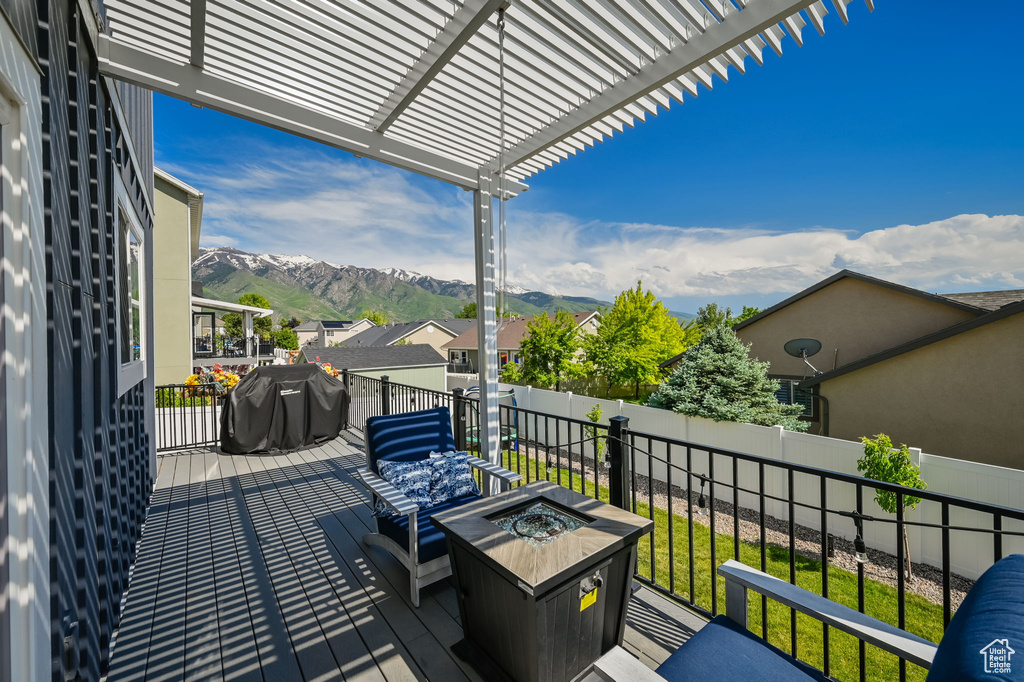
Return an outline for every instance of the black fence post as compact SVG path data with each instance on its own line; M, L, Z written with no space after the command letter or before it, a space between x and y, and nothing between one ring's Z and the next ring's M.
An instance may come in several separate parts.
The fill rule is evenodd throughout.
M341 373L341 378L344 388L346 397L348 401L348 408L344 411L345 422L343 428L347 430L350 426L350 414L352 402L351 389L351 381L348 369L343 369Z
M625 452L625 444L629 421L627 417L617 416L609 419L608 444L608 450L610 467L609 474L610 504L623 509L629 510L629 489L628 482L629 474L628 459Z
M454 437L458 450L462 451L466 450L466 407L467 402L464 397L465 393L465 389L461 388L456 388L452 390L453 395L454 425Z
M381 390L382 408L381 415L391 415L391 388L389 378L386 374L381 377Z

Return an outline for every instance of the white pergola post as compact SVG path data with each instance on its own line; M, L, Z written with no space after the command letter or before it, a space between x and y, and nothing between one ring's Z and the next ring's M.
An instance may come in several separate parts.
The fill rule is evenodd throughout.
M500 466L500 431L498 399L497 334L494 239L493 234L493 207L492 178L489 172L480 170L478 189L474 190L474 241L475 249L478 352L478 363L480 390L480 457ZM491 479L491 493L497 492L498 481Z
M250 343L257 343L257 353L258 351L258 342L254 342L254 314L250 311L246 311L242 313L243 321L243 335L247 346ZM248 355L250 349L246 347L246 355Z

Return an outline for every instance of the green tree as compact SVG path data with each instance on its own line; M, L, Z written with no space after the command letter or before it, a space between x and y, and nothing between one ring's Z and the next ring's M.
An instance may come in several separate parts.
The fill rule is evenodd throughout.
M462 309L456 316L457 319L477 319L477 305L474 301L465 305Z
M554 386L558 391L562 380L585 375L585 368L578 360L578 352L581 347L580 334L573 315L560 309L554 317L549 317L547 313L543 313L527 323L527 336L521 341L521 381L540 386Z
M707 329L700 343L686 352L677 368L649 399L649 405L691 416L699 416L721 421L730 421L768 426L779 425L794 431L806 431L808 424L797 419L803 406L780 404L775 395L780 385L767 376L769 364L750 357L749 346L743 344L730 327L719 325Z
M293 316L286 320L282 317L279 322L280 326L283 328L288 327L286 328L293 329L305 322L295 316Z
M867 478L920 490L927 489L927 484L921 477L920 468L911 461L909 447L903 443L898 450L894 448L890 438L885 434L881 433L876 435L874 440L865 437L861 438L865 453L858 461L857 468ZM885 511L891 514L896 514L899 504L898 495L891 491L876 489L875 502ZM906 575L909 580L913 580L909 541L906 526L903 527L903 538L906 556ZM915 508L922 499L905 493L902 497L902 506L904 511Z
M598 462L602 457L605 449L605 443L603 439L599 438L599 430L594 426L586 426L582 428L587 439L594 438L595 457L595 469ZM594 404L591 410L587 412L585 416L592 422L600 425L603 412L600 404Z
M390 317L386 312L381 309L364 309L359 317L369 320L375 324L382 326L388 324Z
M760 313L760 309L749 306L744 306L739 316L733 316L731 308L727 307L723 309L719 307L717 303L711 303L699 309L698 314L694 321L696 325L702 332L716 326L726 326L730 327Z
M273 332L273 338L275 347L291 350L298 350L299 346L299 342L297 334L289 324L290 320L285 320L283 317L279 319L279 328Z
M225 334L232 337L244 337L243 320L241 313L227 313L222 318L224 322ZM271 305L268 299L258 293L245 293L238 300L238 304L267 309L271 309ZM271 316L253 319L254 331L256 335L265 340L269 340L273 329L273 322Z
M652 292L643 290L642 283L638 281L636 288L627 290L617 296L612 307L604 313L595 334L588 336L585 341L587 360L593 365L595 373L607 380L610 391L611 384L634 384L637 399L640 385L658 382L662 376L660 364L686 349L687 334L661 301L656 299Z

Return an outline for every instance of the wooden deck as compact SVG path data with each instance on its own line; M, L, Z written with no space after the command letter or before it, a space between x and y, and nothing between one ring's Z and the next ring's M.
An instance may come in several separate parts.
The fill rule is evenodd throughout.
M373 525L365 493L351 473L364 459L357 440L337 440L319 448L281 456L228 456L205 450L162 455L157 483L114 648L108 680L125 680L408 680L480 680L476 672L449 650L462 637L455 592L448 580L423 589L420 609L408 603L408 575L389 554L360 542ZM652 592L641 589L632 600L625 646L654 667L702 625L702 620Z

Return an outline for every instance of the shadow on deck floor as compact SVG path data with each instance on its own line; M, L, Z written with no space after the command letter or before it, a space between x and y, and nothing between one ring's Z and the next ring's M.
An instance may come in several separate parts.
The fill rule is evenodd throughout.
M480 680L476 672L449 650L462 636L455 592L448 580L424 588L419 610L408 603L408 575L389 554L359 541L374 526L363 488L350 473L364 461L358 444L339 439L314 449L279 456L229 456L205 449L162 455L158 479L113 652L108 680L331 680ZM704 620L649 590L641 589L631 601L625 646L653 668L701 627Z

